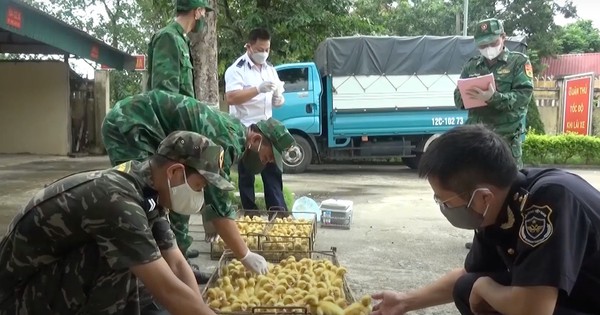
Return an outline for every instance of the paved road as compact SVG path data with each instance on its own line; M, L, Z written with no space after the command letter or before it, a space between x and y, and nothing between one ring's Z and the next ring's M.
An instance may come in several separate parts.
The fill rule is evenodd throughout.
M465 255L464 243L470 239L471 232L454 229L440 213L432 199L432 193L425 180L418 179L414 172L401 166L327 166L314 167L309 173L284 176L285 184L299 196L310 196L319 202L327 198L349 199L354 201L354 220L350 230L318 229L317 249L326 250L333 246L337 247L340 262L348 268L351 287L357 296L383 289L410 290L434 280L448 270L461 265ZM109 165L106 158L81 158L77 159L59 158L37 158L14 156L0 156L0 229L4 231L11 218L37 189L54 179L75 171L105 167ZM595 170L574 170L597 187L600 187L600 172ZM452 304L423 311L414 314L456 314ZM202 233L194 233L198 240L194 245L201 250L208 252L209 248L203 241ZM207 255L203 255L195 262L213 269L217 262L208 260ZM202 231L202 226L193 226L194 231Z

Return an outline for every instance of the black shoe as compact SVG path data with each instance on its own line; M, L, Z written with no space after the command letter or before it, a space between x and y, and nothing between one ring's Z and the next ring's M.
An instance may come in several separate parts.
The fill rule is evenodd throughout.
M465 248L467 249L471 249L472 243L473 242L468 242L466 243L465 244Z
M197 250L193 249L189 249L186 254L186 258L195 258L199 256L200 252Z
M208 283L211 276L211 274L210 273L202 272L198 270L193 270L196 280L199 285L207 284Z

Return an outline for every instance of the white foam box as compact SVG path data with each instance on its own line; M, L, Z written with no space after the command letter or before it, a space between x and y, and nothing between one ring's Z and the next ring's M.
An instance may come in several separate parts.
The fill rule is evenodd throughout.
M337 227L342 228L349 229L352 222L353 212L353 201L349 200L332 199L328 199L321 202L320 206L321 216L321 227Z

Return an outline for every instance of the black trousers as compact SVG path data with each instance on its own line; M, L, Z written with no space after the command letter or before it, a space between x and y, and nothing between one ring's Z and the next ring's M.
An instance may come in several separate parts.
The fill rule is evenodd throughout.
M453 298L456 307L462 315L474 315L471 311L469 301L471 290L475 282L478 278L486 276L490 277L500 284L503 285L510 285L511 279L510 273L506 272L504 273L469 273L459 278L455 284L453 291ZM567 309L557 305L553 314L556 315L592 315Z
M276 210L288 211L283 194L282 172L277 167L276 163L268 163L261 173L264 186L264 196L267 210L271 209ZM255 193L254 188L255 178L255 174L249 174L245 169L243 163L238 163L239 189L242 206L246 210L259 210L255 202Z

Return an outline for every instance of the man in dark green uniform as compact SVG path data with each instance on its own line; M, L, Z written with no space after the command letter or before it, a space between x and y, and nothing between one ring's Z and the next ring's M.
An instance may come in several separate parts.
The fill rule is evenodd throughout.
M481 123L492 129L507 141L519 168L523 168L522 159L522 142L525 131L525 119L527 114L528 104L533 94L533 73L531 64L528 57L522 53L510 51L504 46L506 36L502 23L497 19L493 18L480 21L477 25L474 38L475 43L481 54L470 59L464 66L460 78L467 78L494 73L495 85L491 84L487 91L475 88L469 93L470 97L486 102L487 106L470 109L466 124L476 124ZM458 88L454 91L455 105L459 108L464 109L463 101ZM465 246L470 249L470 242Z
M208 183L227 191L235 188L226 179L220 176L220 160L224 150L205 137L189 131L178 131L169 135L159 145L155 155L141 162L130 161L107 170L80 172L55 181L38 192L14 219L0 244L0 315L29 314L113 314L140 315L139 282L172 314L215 314L203 301L192 271L178 248L163 209L168 208L172 211L199 211L203 205L203 192Z
M493 73L495 78L495 86L491 84L488 90L475 89L471 91L470 96L486 102L487 106L470 109L468 117L467 124L483 123L503 137L509 144L519 168L522 168L522 137L525 131L525 119L529 102L533 92L533 73L531 64L528 57L522 53L510 51L503 45L506 38L502 24L498 19L487 19L478 23L475 33L475 42L481 54L470 59L465 65L461 74L461 78L475 77ZM456 106L464 110L462 99L457 87L454 94Z
M176 19L154 34L149 44L148 53L148 73L147 90L158 89L188 96L195 97L193 69L193 60L190 54L188 32L199 32L204 27L204 17L207 12L214 11L205 0L176 0ZM175 213L170 213L170 220L174 227L186 225L186 219ZM187 233L183 234L181 229L174 228L178 244L191 237ZM193 258L199 255L198 250L191 250L183 254L188 258Z
M204 15L214 10L208 5L207 0L176 0L176 7L177 15L174 21L173 21L153 35L149 44L148 53L148 62L147 67L148 73L147 90L158 89L182 94L187 96L194 97L193 66L187 33L192 32L197 32L203 28L204 24Z
M273 161L280 161L278 167L282 168L280 154L294 144L294 138L281 123L273 119L260 121L256 124L246 127L239 121L228 114L190 97L158 90L153 90L148 92L132 96L118 102L107 115L102 126L103 141L113 166L124 161L144 159L153 152L160 141L170 132L177 130L187 130L196 132L205 136L224 148L223 165L224 177L229 178L231 165L239 158L241 163L252 169L260 168ZM206 191L206 206L202 214L207 241L213 241L218 234L240 260L251 252L243 241L234 220L236 211L232 206L229 193L209 184ZM260 272L266 268L266 262L261 256L257 255L249 258L245 266L253 271ZM182 224L176 226L171 222L174 231L180 230L182 235L187 235L189 216L180 214ZM191 245L191 238L183 238L178 244L184 254ZM207 281L206 275L201 279Z

